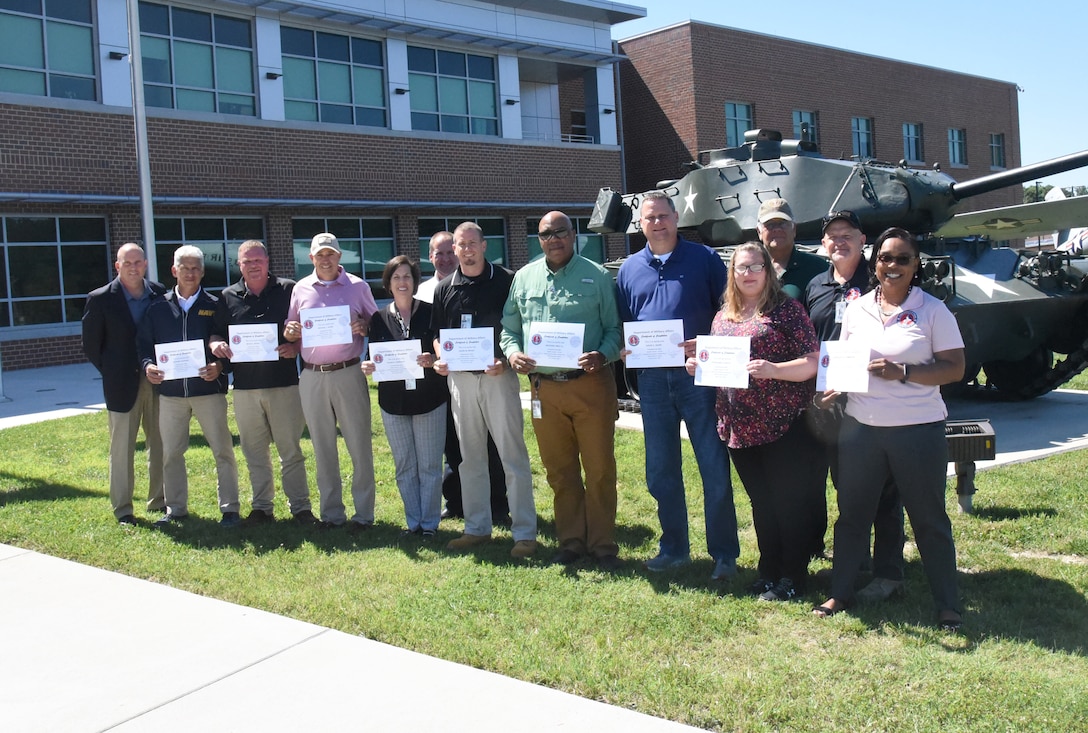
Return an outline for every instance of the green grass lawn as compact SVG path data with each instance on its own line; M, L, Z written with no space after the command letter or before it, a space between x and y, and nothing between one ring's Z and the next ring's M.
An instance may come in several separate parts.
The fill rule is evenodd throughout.
M657 514L644 485L642 434L619 430L619 539L626 570L611 576L584 564L567 569L545 565L555 550L550 493L542 473L531 428L526 431L534 472L542 545L539 558L526 562L511 561L508 531L477 553L453 556L442 549L462 528L459 522L445 521L436 541L399 537L404 519L380 418L373 419L378 486L375 530L353 537L341 530L321 532L293 526L280 494L275 525L226 531L217 527L212 456L195 429L189 457L192 520L166 533L143 526L125 529L114 522L108 501L106 415L102 413L0 431L0 541L296 618L704 728L732 731L1079 731L1088 717L1088 451L979 473L975 516L952 515L966 615L963 635L946 635L932 628L934 610L917 553L908 545L908 593L900 600L823 620L811 616L810 606L824 598L825 584L818 580L802 603L761 603L743 594L754 577L755 543L748 501L734 475L742 549L740 578L726 586L710 582L694 462L686 443L694 564L674 574L650 575L640 562L656 553ZM311 486L314 482L312 455L306 440ZM248 482L239 450L243 487Z

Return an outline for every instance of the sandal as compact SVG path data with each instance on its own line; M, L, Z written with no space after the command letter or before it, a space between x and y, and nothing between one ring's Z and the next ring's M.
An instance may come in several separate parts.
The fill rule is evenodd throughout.
M844 610L847 605L834 599L830 599L822 605L813 606L812 614L818 618L829 618ZM832 602L836 603L834 607L830 605Z

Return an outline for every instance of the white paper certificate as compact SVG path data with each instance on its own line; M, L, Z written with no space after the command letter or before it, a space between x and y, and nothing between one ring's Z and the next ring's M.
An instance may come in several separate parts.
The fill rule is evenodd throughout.
M585 324L574 323L532 322L529 327L525 342L525 354L539 366L558 367L572 369L578 369L578 359L584 351L583 346Z
M199 377L198 370L206 365L205 343L200 339L160 344L155 344L155 351L157 367L165 373L164 380L173 380L186 378Z
M347 344L352 342L351 319L349 306L345 305L336 306L300 309L299 316L302 327L302 346L306 348Z
M746 367L750 360L750 337L713 336L709 335L696 337L696 369L694 383L700 386L709 386L747 389L749 385L749 374Z
M249 362L262 362L275 361L279 359L279 355L277 351L279 324L271 323L264 324L241 324L228 326L229 346L232 354L231 361L236 363Z
M446 362L450 371L481 371L494 364L494 328L490 327L475 328L440 329L439 336L440 353L438 357Z
M870 359L870 349L868 344L852 341L830 341L821 343L816 385L817 392L830 391L865 393L869 390L869 377L868 366Z
M422 353L421 341L417 339L383 342L370 342L369 346L371 358L375 365L373 376L375 382L415 380L424 378L424 369L417 364L417 359Z
M644 368L685 366L685 353L681 345L684 340L684 328L682 319L624 323L624 348L632 352L626 356L626 366L632 368Z

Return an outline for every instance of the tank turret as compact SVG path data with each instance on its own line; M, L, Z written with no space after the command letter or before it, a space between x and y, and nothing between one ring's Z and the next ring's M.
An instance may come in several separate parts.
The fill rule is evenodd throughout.
M824 158L811 140L784 140L777 130L751 130L740 147L702 152L683 177L660 181L655 188L667 192L676 204L680 229L697 232L702 242L724 248L756 238L756 217L761 202L774 198L788 199L795 217L797 242L817 243L823 217L832 210L855 211L869 240L891 225L905 228L921 237L926 290L944 299L956 315L967 347L968 380L985 370L988 391L1012 398L1036 397L1060 385L1088 365L1088 261L1076 254L1011 249L993 244L985 235L1023 236L1027 223L1034 223L1033 233L1088 225L1088 196L1062 202L1061 217L1050 222L1038 215L1048 203L988 211L974 224L957 225L959 220L976 214L957 214L961 200L1088 165L1088 150L959 183L938 168L922 169L872 160L837 160ZM599 233L636 233L641 194L625 194L602 188L589 227ZM977 237L949 239L945 230ZM1066 355L1055 363L1054 354Z

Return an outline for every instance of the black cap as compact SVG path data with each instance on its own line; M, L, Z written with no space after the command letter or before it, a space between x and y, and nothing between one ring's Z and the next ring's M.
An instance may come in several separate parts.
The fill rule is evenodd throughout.
M853 211L845 210L831 212L823 218L822 233L825 233L830 224L837 220L844 220L855 229L862 230L861 224L859 218Z

